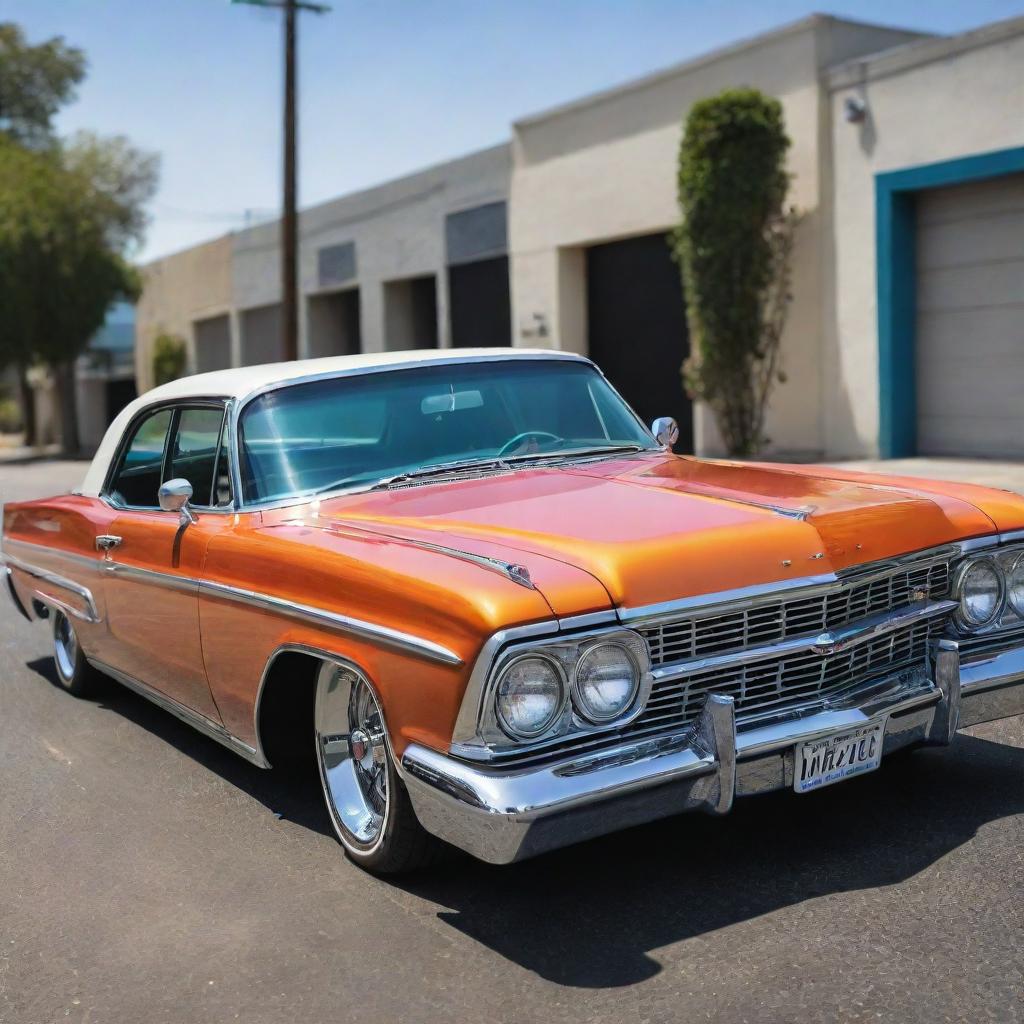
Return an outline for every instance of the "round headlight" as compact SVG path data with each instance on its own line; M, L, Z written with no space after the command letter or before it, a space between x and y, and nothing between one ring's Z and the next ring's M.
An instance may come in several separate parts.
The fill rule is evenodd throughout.
M565 688L561 671L551 659L537 656L526 656L515 661L502 672L497 688L496 707L498 718L503 728L514 737L527 739L539 736L552 726L564 706Z
M965 625L972 627L978 627L986 625L993 620L999 611L1003 595L1003 577L993 561L989 559L981 559L971 564L964 572L959 583L960 615Z
M596 724L614 720L627 711L635 698L640 682L640 671L635 659L627 649L619 644L600 644L587 650L577 665L574 682L574 695L577 709L583 717Z
M1024 553L1020 553L1015 559L1006 575L1007 600L1015 613L1024 619Z

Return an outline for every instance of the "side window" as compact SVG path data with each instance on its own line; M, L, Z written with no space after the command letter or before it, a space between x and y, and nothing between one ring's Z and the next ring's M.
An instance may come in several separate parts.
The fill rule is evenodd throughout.
M171 452L169 479L184 478L192 485L194 504L200 508L218 504L214 491L214 482L218 452L220 447L221 426L224 416L222 407L205 407L201 408L184 408L180 412Z
M140 423L123 455L110 489L110 496L117 502L124 505L145 508L158 506L158 492L162 479L162 469L166 438L172 414L170 409L163 409L151 415Z

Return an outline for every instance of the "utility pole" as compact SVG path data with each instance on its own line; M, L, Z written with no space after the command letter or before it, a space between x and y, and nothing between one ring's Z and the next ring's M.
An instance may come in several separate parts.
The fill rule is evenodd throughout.
M297 203L297 55L296 51L297 31L297 12L301 10L321 14L331 10L328 6L303 0L231 0L232 3L243 3L255 6L278 8L284 11L284 112L283 135L283 192L281 230L281 278L284 355L285 360L298 359L298 244Z
M298 359L298 271L297 194L296 175L297 171L296 48L296 6L294 0L285 0L284 55L283 195L281 228L282 320L284 335L284 358L289 361Z

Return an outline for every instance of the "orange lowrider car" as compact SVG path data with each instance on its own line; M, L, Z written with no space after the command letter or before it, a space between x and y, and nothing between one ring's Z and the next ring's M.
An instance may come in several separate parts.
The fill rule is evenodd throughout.
M99 671L133 688L261 767L314 748L331 819L348 855L370 870L393 873L423 862L441 839L498 864L686 809L726 813L737 796L791 787L801 794L873 769L893 750L914 744L948 744L958 728L1024 711L1024 499L995 490L802 467L708 461L671 454L672 421L645 428L590 361L549 351L467 350L347 357L222 371L172 382L137 399L116 418L76 493L5 506L2 548L11 598L25 618L50 620L58 679L71 693L86 695Z

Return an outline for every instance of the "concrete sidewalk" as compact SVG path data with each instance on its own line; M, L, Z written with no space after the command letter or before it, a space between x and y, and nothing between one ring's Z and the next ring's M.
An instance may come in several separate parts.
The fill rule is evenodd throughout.
M16 465L57 458L61 455L61 446L57 444L43 445L31 447L17 444L10 444L0 443L0 465Z
M1024 462L1005 462L981 459L922 457L885 460L858 460L823 463L845 469L901 476L911 476L976 484L1004 489L1024 494Z

